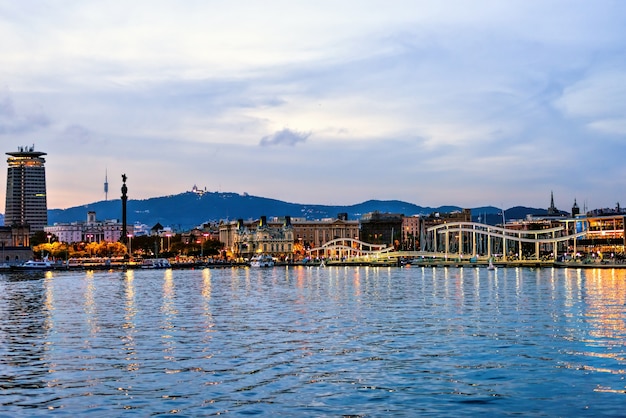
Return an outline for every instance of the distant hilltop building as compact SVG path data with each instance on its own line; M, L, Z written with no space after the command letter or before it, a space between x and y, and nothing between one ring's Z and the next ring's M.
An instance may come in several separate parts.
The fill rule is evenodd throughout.
M31 237L35 232L43 231L48 222L47 209L46 181L44 152L35 151L34 145L30 147L18 147L18 152L6 152L9 157L7 160L8 166L6 197L5 222L6 226L23 228ZM26 237L16 238L23 245L28 245Z
M201 189L197 187L198 186L194 184L191 191L192 192L200 196L207 192L206 185L203 191L202 189Z

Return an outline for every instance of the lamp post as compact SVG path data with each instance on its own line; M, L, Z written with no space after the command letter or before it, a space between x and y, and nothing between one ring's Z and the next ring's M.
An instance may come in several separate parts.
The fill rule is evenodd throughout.
M90 257L92 257L91 247L89 245L92 241L93 235L91 234L87 234L86 236L88 240L89 252Z
M129 254L129 258L132 258L132 233L131 235L130 233L125 236L128 238L129 248L128 246Z

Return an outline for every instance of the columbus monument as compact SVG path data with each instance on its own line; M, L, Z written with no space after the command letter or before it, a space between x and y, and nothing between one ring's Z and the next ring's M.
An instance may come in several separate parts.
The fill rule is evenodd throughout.
M126 185L127 176L123 173L122 175L123 184L121 188L122 196L121 194L122 208L122 231L121 235L120 240L123 244L126 244L128 239L127 234L128 236L127 229L127 191L128 189Z

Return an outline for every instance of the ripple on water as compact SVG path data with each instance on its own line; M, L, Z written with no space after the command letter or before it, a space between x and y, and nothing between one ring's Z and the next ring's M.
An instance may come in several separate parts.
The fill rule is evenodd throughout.
M0 274L0 403L7 416L61 414L117 415L123 412L141 415L216 415L221 413L304 416L463 415L485 413L491 414L621 416L625 404L625 273L602 271L499 269L495 275L480 269L426 268L357 268L295 268L67 273L25 277Z

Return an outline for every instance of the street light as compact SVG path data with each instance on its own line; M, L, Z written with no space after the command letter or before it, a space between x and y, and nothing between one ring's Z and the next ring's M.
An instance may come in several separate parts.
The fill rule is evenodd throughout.
M129 244L129 257L132 258L132 239L133 235L129 233L127 236Z
M93 235L91 234L87 234L86 237L88 238L88 242L91 243L92 241ZM89 254L91 258L92 256L92 250L90 246L89 248Z
M207 233L203 233L203 240L201 242L201 259L205 258L204 257L203 252L204 242L209 234Z

